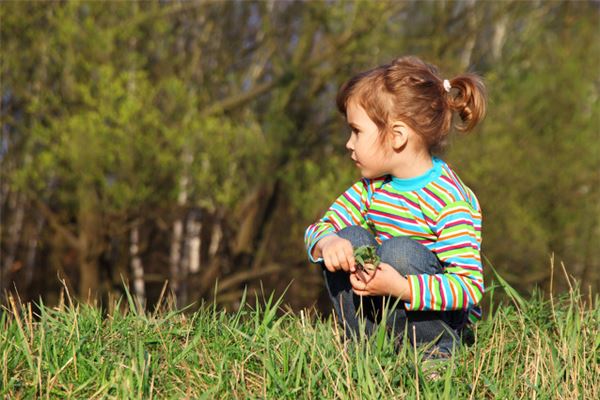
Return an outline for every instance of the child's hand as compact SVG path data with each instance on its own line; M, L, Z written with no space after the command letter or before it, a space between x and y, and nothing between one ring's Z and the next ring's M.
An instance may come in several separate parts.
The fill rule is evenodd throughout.
M391 295L405 301L410 301L410 290L407 279L404 277L389 264L381 262L377 268L371 271L369 268L350 274L350 280L354 293L361 296L376 296Z
M316 247L319 247L326 267L330 272L334 272L338 270L343 270L347 272L355 272L355 262L353 252L353 248L351 242L336 235L331 235L322 239L318 242Z

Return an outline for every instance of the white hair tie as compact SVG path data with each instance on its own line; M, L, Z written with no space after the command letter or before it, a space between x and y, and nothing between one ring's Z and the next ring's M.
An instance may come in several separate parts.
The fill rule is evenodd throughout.
M451 88L451 84L450 84L449 80L445 79L443 81L443 86L446 92L450 92Z

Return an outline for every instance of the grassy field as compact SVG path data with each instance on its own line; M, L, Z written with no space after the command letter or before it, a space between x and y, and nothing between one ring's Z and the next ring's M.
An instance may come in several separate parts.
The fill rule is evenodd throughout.
M99 308L71 302L69 298L54 308L42 306L34 313L30 304L21 305L12 298L0 316L0 398L177 398L304 398L493 399L600 399L600 310L597 297L583 296L577 287L562 296L546 301L538 293L526 301L505 285L510 302L496 308L476 327L476 345L461 349L451 360L442 362L422 361L422 350L405 345L398 354L383 330L371 339L344 343L334 321L320 319L314 313L303 311L299 315L285 311L273 297L245 302L237 313L228 313L208 305L193 313L184 313L164 304L158 312L140 312L130 297L112 304L109 314L104 316Z

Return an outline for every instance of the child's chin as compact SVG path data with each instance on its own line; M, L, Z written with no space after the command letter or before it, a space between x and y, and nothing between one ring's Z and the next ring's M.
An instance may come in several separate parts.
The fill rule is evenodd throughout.
M376 179L381 177L385 175L386 174L380 174L366 173L365 171L361 171L361 174L363 178L370 179Z
M368 179L374 179L378 177L371 174L366 174L361 172L362 177Z

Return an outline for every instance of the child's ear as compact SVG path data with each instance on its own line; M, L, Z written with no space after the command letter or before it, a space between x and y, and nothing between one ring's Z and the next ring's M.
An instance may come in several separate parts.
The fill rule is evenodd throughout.
M405 147L408 141L409 137L410 128L404 122L400 121L395 121L392 125L392 146L394 150L400 150Z

